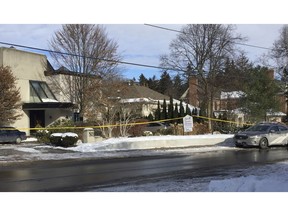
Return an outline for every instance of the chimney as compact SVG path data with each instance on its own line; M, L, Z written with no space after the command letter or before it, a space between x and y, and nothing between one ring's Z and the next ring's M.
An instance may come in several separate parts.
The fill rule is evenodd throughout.
M269 69L267 72L267 77L272 80L274 80L274 70L273 69Z
M188 99L188 103L194 106L199 107L199 103L198 88L198 80L196 76L194 75L193 75L189 77L189 86Z

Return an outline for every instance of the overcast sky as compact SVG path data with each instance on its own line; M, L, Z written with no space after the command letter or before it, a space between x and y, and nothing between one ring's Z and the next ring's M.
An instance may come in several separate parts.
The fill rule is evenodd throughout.
M177 35L177 33L163 30L144 25L144 23L163 26L177 30L180 30L183 25L190 23L210 23L237 24L236 32L249 39L244 43L270 48L275 40L279 37L279 30L287 19L285 8L277 4L278 0L274 0L272 5L268 5L261 1L261 5L252 5L251 1L243 0L239 3L225 0L212 1L208 0L196 1L192 0L166 1L159 3L151 0L141 1L123 0L119 1L107 0L104 2L93 5L88 0L76 1L73 0L60 2L55 0L51 0L44 7L35 0L19 1L11 0L4 2L5 8L10 10L3 10L0 15L0 42L5 42L24 45L46 49L49 41L55 31L60 28L62 23L85 23L104 24L110 38L114 39L119 45L119 51L123 57L123 61L158 66L159 64L159 56L168 53L170 43ZM154 76L160 76L159 69L154 69L125 65L125 69L123 75L128 78L134 77L137 79L142 72L147 78ZM241 48L246 50L248 56L251 60L255 60L263 53L267 52L267 50L242 46ZM54 23L52 24L42 24L44 23Z

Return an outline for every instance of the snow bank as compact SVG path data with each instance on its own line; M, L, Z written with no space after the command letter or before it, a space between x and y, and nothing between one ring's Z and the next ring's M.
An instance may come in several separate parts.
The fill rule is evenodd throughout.
M232 145L232 139L233 135L229 135L217 134L213 135L209 134L209 135L172 136L150 136L144 137L122 138L113 138L98 142L94 143L85 143L73 148L69 148L72 149L70 150L83 152L105 150L131 150L144 149L171 148L196 146L204 146L221 144Z
M288 192L288 162L283 162L273 165L263 166L259 168L254 168L248 169L244 172L244 176L234 178L230 178L222 180L212 180L209 185L208 191L213 192Z

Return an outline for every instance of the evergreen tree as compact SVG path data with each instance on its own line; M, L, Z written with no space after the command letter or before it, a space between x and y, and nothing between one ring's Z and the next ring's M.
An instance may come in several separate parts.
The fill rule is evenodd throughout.
M180 98L184 92L185 92L188 87L188 82L184 83L183 82L180 75L178 73L173 79L173 92L172 96L176 99L180 99Z
M163 107L162 111L161 120L164 120L168 118L167 111L167 106L166 99L164 99L163 103Z
M191 117L192 113L191 110L188 105L187 103L186 105L186 115L190 115Z
M147 86L148 85L148 81L145 76L141 73L141 75L139 77L139 84L142 86Z
M158 88L160 93L167 95L171 95L173 91L173 84L170 76L168 72L166 71L164 71L161 75L161 79L160 77Z
M149 121L153 121L154 119L153 115L150 113L147 118Z
M155 120L161 120L161 112L160 103L158 100L157 110L156 108L155 116Z
M278 85L276 84L275 80L268 76L269 69L265 67L258 66L251 70L249 76L245 82L243 82L243 87L245 93L242 98L242 103L243 111L250 116L252 121L266 121L267 113L279 111L279 101L276 96L280 90Z
M174 114L174 118L178 118L179 116L178 103L175 104ZM178 121L177 119L176 121Z
M148 87L151 89L159 92L159 80L157 80L155 74L153 77L148 79Z
M170 101L168 107L168 119L173 119L174 117L173 103L173 99L171 95L170 97Z
M180 117L184 117L185 115L185 113L183 103L181 99L180 104L179 118Z

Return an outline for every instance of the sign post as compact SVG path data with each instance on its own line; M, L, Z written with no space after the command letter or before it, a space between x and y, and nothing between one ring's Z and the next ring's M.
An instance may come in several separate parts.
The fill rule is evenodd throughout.
M189 115L186 115L183 119L184 134L186 132L192 132L193 130L193 117Z

